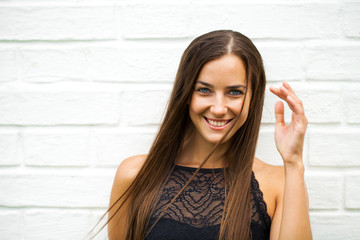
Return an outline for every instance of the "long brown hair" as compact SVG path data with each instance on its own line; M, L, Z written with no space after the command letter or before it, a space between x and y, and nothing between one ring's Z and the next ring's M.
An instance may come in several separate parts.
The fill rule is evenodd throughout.
M114 207L121 199L122 203L115 213L108 218L108 223L123 205L125 201L131 200L128 211L129 215L126 240L143 240L149 231L149 220L162 185L170 174L175 165L175 161L183 145L186 131L192 124L189 117L188 104L194 90L195 84L202 67L208 62L230 53L235 54L245 63L247 78L247 86L251 85L251 98L247 120L237 132L230 138L231 144L228 154L229 167L226 174L230 189L226 196L223 217L221 223L219 239L249 239L251 218L250 211L250 182L253 162L261 120L264 99L265 81L265 75L261 56L256 48L249 38L237 32L229 30L220 30L205 34L193 40L184 52L181 59L173 89L163 121L142 167L127 191L110 207L108 211ZM229 132L231 128L199 167L199 170Z

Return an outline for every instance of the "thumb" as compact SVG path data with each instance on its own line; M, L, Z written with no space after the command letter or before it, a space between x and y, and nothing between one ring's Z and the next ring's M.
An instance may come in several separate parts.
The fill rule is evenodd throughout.
M275 105L275 113L276 125L281 124L279 125L283 126L285 125L284 118L284 105L281 101L277 101Z

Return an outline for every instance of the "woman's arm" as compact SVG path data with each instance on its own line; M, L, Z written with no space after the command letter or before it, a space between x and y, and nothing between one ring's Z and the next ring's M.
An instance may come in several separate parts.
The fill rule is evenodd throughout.
M270 91L282 99L285 100L292 111L291 123L287 126L284 121L284 106L282 102L277 102L275 106L276 125L275 126L275 140L277 148L283 159L285 173L284 182L284 191L279 195L276 209L272 224L271 235L271 239L312 239L312 236L309 215L308 198L304 178L304 168L302 155L304 139L307 123L307 118L305 117L304 110L302 103L295 94L289 84L283 81L283 85L279 88L270 87Z
M146 155L139 155L123 160L118 168L115 177L111 193L109 207L115 204L108 212L108 229L108 240L120 240L125 239L126 235L126 231L128 222L128 210L130 206L131 198L124 202L124 199L122 199L116 203L115 203L125 192L131 184L135 178L144 162ZM123 204L121 208L119 210L119 205ZM110 221L111 216L112 218Z

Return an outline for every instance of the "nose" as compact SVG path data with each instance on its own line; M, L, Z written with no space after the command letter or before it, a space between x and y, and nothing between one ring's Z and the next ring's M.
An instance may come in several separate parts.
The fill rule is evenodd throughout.
M227 112L227 108L225 100L223 96L217 95L211 107L210 106L210 110L214 115L219 116L225 115Z

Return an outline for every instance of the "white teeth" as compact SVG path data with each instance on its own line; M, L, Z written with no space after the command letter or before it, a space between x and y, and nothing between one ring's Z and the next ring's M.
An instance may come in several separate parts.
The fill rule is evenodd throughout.
M208 120L209 123L214 126L223 126L228 122L226 121L216 121Z

